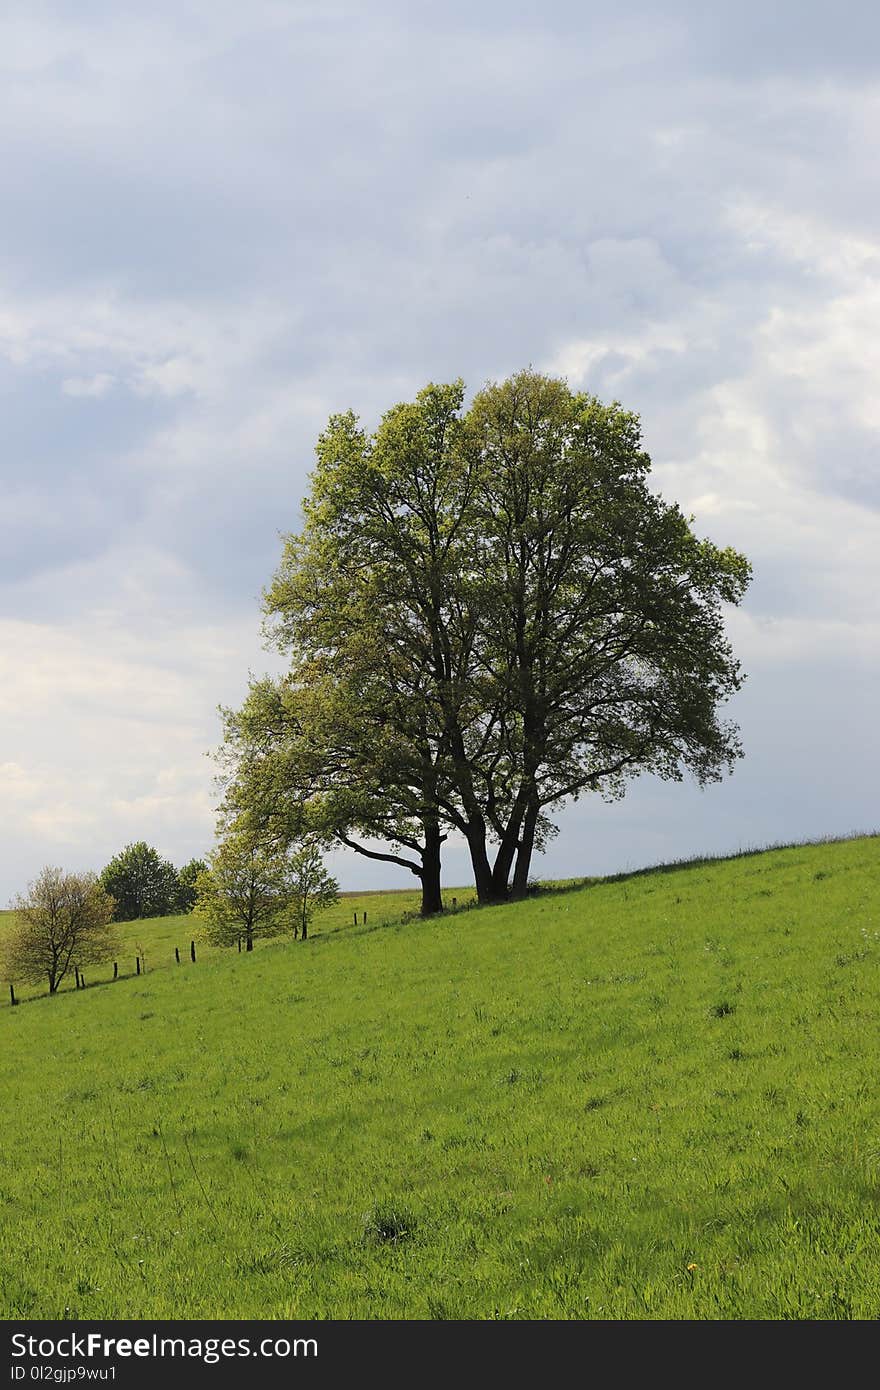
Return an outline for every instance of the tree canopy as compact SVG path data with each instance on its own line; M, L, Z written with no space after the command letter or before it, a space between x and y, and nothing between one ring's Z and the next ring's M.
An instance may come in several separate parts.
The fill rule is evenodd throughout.
M309 927L317 911L339 901L339 883L327 870L324 864L320 843L313 838L306 840L292 852L290 860L290 884L291 894L286 913L292 925L294 939L307 940Z
M751 574L744 556L694 535L688 518L649 489L650 464L635 415L531 370L481 390L465 410L463 384L432 385L388 411L372 436L351 412L333 416L320 437L302 531L286 538L281 563L265 594L266 633L290 663L281 680L255 682L241 711L226 711L227 805L255 814L278 843L309 825L371 857L402 865L421 878L425 913L440 907L440 846L451 831L469 846L478 897L487 902L526 892L533 853L554 830L553 809L588 792L616 798L640 772L676 780L689 771L701 784L720 778L741 753L736 727L721 718L721 707L744 679L724 633L724 608L741 600Z
M118 943L112 924L115 903L93 873L70 873L54 866L46 866L28 888L28 892L14 899L15 922L4 944L3 965L7 978L33 981L48 980L49 994L54 994L70 969L109 959Z
M155 849L141 841L128 845L110 861L100 875L101 884L116 902L116 921L126 921L169 914L178 910L179 883L177 873L170 862L161 858Z
M205 922L205 937L212 945L231 946L243 940L247 951L252 951L255 939L280 935L288 929L288 911L296 898L295 867L287 848L277 851L270 850L248 824L241 822L223 827L223 835L209 860L208 867L197 875L195 911Z
M194 858L181 867L177 874L177 889L175 899L175 912L186 913L193 911L197 896L196 883L199 874L205 871L208 866L204 859Z

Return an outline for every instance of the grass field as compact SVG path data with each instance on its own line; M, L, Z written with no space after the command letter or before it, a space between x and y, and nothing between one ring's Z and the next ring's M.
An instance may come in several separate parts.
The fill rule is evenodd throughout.
M877 1084L880 984L880 838L861 838L603 881L513 905L382 927L406 900L363 895L369 926L350 927L355 900L347 897L310 943L270 942L250 955L205 950L197 965L156 967L181 923L136 924L151 941L147 975L0 1011L0 1080L4 1113L0 1168L0 1311L3 1317L88 1318L876 1318L880 1313L880 1102Z

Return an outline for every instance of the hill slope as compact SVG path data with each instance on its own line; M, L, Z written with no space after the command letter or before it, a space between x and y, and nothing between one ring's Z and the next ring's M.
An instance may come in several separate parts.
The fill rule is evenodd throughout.
M6 1120L0 1163L0 1311L4 1317L874 1318L880 1305L880 1119L876 1083L880 981L880 840L871 837L647 874L420 924L319 936L310 944L284 943L32 1003L0 1014L0 1075Z

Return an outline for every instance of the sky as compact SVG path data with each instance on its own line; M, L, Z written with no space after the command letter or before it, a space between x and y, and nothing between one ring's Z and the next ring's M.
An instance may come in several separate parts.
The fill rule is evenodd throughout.
M0 22L0 904L23 889L45 863L98 871L126 843L144 838L178 866L213 845L218 706L240 703L251 674L278 669L260 638L260 595L281 558L280 533L297 529L316 438L330 412L353 408L367 426L427 382L464 378L470 392L530 364L639 413L655 490L693 515L696 532L749 555L755 582L727 629L749 679L725 712L740 725L745 752L733 775L707 789L641 778L614 806L593 795L559 812L559 834L534 869L543 878L615 871L691 855L878 828L880 305L880 6L812 0L576 3L297 3L293 0L5 1ZM340 852L330 860L344 888L415 885L411 875ZM445 882L467 882L467 855L447 845Z

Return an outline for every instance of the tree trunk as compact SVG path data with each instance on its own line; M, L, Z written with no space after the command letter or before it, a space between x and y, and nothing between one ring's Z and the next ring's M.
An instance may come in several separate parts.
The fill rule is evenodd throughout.
M492 870L486 847L485 825L482 821L468 825L466 836L470 852L477 896L479 903L485 904L500 901L494 894Z
M253 949L253 931L251 927L248 926L246 936L246 951L250 953Z
M541 808L534 802L529 805L524 818L517 855L512 888L512 897L521 899L527 895L528 889L530 864L534 847L536 827Z
M421 905L421 917L427 917L443 910L441 887L441 847L443 838L438 822L424 822L425 845L421 853L422 864L421 883L422 892Z
M492 870L492 899L497 902L505 901L509 896L508 880L516 849L517 842L515 837L505 836L498 850Z
M525 809L525 800L520 792L505 830L504 836L498 849L492 871L492 892L495 901L505 901L509 896L509 881L510 873L518 847L518 838Z
M425 873L421 878L422 891L420 913L421 917L428 917L443 911L443 906L438 867L437 873Z

